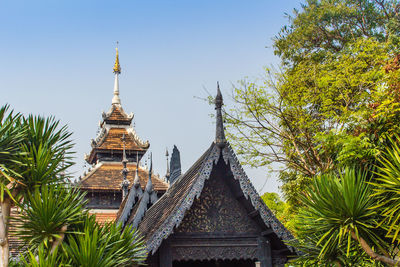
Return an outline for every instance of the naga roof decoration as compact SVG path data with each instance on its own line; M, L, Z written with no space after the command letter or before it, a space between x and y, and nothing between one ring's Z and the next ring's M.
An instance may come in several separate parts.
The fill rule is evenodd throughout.
M140 199L136 205L134 212L129 212L133 209L133 205L128 206L129 202L125 204L122 211L121 216L118 217L118 221L124 224L130 214L129 222L127 223L132 224L133 228L137 228L138 225L141 221L149 207L149 205L156 203L158 199L156 190L154 191L151 174L152 174L152 155L150 155L150 162L149 177L144 191ZM131 198L130 194L135 191L131 191L128 196L128 198Z
M221 106L222 108L222 96L218 85L218 93L215 101L216 113L216 135L215 140L210 147L185 174L181 175L170 187L164 195L147 210L138 225L138 229L144 236L146 243L148 252L153 254L157 251L164 239L168 238L181 223L186 213L192 206L194 200L199 198L201 194L206 180L210 178L211 172L221 157L232 173L233 179L238 182L241 191L245 199L251 204L254 209L260 216L265 225L273 230L276 236L282 240L288 240L293 239L292 235L273 214L262 200L244 171L229 143L225 139ZM142 217L142 212L137 204L131 208L131 218L127 222L128 224L132 222L132 218L140 211L140 217ZM293 252L294 248L288 247Z

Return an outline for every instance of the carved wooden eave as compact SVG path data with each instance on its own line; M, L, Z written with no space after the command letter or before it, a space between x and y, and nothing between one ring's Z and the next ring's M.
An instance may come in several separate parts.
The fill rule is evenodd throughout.
M148 252L154 254L159 248L163 241L168 238L181 223L186 213L192 206L194 200L199 198L203 189L205 181L210 178L211 172L222 155L225 163L229 166L235 180L239 182L242 193L245 198L250 201L254 209L260 216L265 226L273 230L279 239L284 240L289 240L294 238L290 232L284 227L265 204L250 181L243 169L229 143L227 143L222 147L214 143L211 146L203 155L185 174L180 177L155 204L148 209L138 227L139 231L144 233ZM182 192L177 201L174 196L178 190ZM295 248L288 247L293 253ZM170 201L174 201L173 205L171 205ZM162 211L162 221L161 217L160 210Z

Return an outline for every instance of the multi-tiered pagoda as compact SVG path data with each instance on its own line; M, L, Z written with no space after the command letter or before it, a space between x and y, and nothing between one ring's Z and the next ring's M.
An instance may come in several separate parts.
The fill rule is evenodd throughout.
M126 177L125 186L139 186L140 190L144 190L148 179L148 169L140 166L139 162L150 146L149 141L142 141L137 135L132 125L133 113L127 114L122 107L119 92L119 76L121 72L121 68L119 62L118 48L117 47L116 61L113 69L114 75L114 93L111 107L108 112L102 114L102 120L100 123L100 129L96 139L91 141L91 150L89 154L85 155L85 159L91 166L87 174L86 172L78 183L80 189L87 192L87 197L89 201L88 207L92 213L96 213L98 221L107 221L114 220L117 212L122 201L122 187L121 185L124 181L122 172L123 166L122 162L125 154L126 165L125 172ZM162 179L153 175L152 179L153 187L160 197L168 188L168 184Z

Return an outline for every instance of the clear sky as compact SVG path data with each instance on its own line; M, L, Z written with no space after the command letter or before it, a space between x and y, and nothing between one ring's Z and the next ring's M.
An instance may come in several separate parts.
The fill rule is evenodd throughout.
M90 0L42 1L0 0L0 105L8 103L16 110L26 114L54 115L73 132L77 163L72 170L78 177L84 170L83 154L90 152L90 139L95 138L102 111L110 109L113 92L113 75L112 70L115 54L115 42L119 40L120 60L122 71L120 78L120 90L122 105L127 113L134 112L136 130L140 138L150 141L155 171L165 175L165 149L177 145L181 152L183 172L188 169L213 141L215 125L210 115L215 110L200 98L206 98L209 92L215 96L216 81L220 81L221 89L228 105L232 84L245 77L256 78L262 75L264 66L279 64L279 59L273 55L272 39L287 22L285 14L300 6L300 0L283 0L279 1L265 0L189 0L139 1L135 0L117 1ZM274 175L263 169L251 170L245 168L258 191L279 191Z

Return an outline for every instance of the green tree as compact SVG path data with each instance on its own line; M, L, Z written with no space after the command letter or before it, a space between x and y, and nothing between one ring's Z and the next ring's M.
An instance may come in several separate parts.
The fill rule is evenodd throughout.
M1 145L0 149L2 156L0 180L1 184L1 206L0 227L1 251L0 266L8 266L9 251L8 232L10 221L10 210L13 205L18 205L23 198L34 188L43 184L49 184L58 182L64 179L63 172L73 163L70 161L72 144L69 138L70 136L65 127L59 127L59 122L51 118L46 119L42 117L31 116L24 118L18 115L14 116L12 111L7 114L8 106L4 106L0 112L0 140Z
M11 262L12 266L111 266L120 267L143 263L146 257L144 242L137 231L128 227L122 229L121 225L113 223L102 225L97 224L94 216L90 216L84 207L86 203L83 194L68 182L67 170L73 163L71 159L72 153L72 144L66 127L59 127L59 122L52 118L46 118L34 116L23 117L12 112L7 113L8 105L0 109L0 165L1 199L0 234L2 253L0 261L0 266L9 266L9 259L8 228L10 224L17 222L16 226L20 238L25 241L18 262ZM13 205L18 206L20 210L19 218L10 218L10 210Z
M254 167L265 166L281 167L279 177L283 183L282 190L291 205L298 205L299 195L313 179L315 175L351 164L360 163L365 165L372 164L388 143L387 138L400 131L397 121L400 119L399 100L399 86L400 74L398 61L396 56L399 46L399 12L400 6L398 1L351 0L308 0L302 7L301 11L295 10L293 16L289 16L289 25L282 28L274 42L275 52L282 60L280 71L266 70L265 80L241 81L233 91L234 105L225 114L229 136L244 162Z
M374 187L368 183L367 172L347 168L335 173L333 172L321 175L315 179L305 195L300 198L304 208L299 212L299 217L302 222L298 227L299 241L293 244L306 253L297 262L318 264L335 264L339 266L351 266L348 262L357 262L358 266L365 264L376 264L381 263L396 267L400 262L397 257L399 252L398 238L393 241L388 235L387 227L379 222L391 217L391 214L383 212L382 208L377 207L377 200L374 194ZM397 215L399 208L397 206Z
M295 214L291 211L292 207L287 203L283 201L277 193L273 193L265 192L261 197L262 199L269 208L273 213L279 220L279 221L283 223L287 229L289 229L292 233L296 234L296 225L299 223L297 219Z

